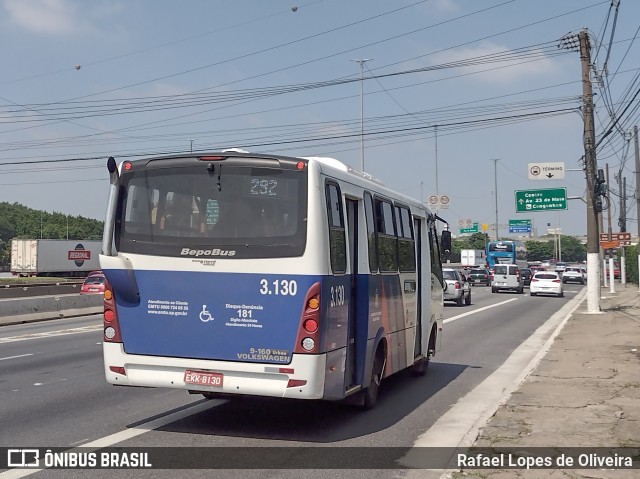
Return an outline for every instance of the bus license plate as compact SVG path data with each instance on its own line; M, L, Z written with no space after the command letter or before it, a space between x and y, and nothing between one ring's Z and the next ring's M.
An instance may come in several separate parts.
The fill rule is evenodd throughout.
M187 384L194 384L199 385L221 387L223 384L223 374L214 372L186 370L184 376L184 382Z

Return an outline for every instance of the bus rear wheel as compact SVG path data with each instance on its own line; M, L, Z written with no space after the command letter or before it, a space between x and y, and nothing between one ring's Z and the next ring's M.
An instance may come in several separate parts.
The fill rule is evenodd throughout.
M383 348L379 347L376 353L372 367L371 381L369 386L363 391L364 397L363 408L366 410L370 410L374 408L377 402L378 395L383 373L384 363L384 353Z

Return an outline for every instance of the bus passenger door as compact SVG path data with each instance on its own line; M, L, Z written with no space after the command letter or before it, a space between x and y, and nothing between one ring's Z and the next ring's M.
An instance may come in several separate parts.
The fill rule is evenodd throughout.
M358 201L346 198L347 222L349 263L351 297L349 299L348 323L347 348L345 370L345 385L347 389L357 384L356 365L356 332L357 328L356 313L357 304L358 258Z

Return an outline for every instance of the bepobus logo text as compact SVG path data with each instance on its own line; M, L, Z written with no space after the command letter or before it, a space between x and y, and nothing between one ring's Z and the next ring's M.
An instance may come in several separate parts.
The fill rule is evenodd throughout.
M202 256L235 256L236 252L235 250L224 250L217 248L205 250L199 250L187 248L183 248L180 254L184 256L193 256L197 257Z

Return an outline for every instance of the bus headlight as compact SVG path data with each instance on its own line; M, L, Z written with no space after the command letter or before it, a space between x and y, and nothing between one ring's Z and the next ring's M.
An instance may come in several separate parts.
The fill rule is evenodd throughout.
M310 351L314 349L315 347L315 342L312 338L308 337L305 337L302 342L302 346L306 351Z

